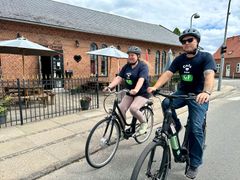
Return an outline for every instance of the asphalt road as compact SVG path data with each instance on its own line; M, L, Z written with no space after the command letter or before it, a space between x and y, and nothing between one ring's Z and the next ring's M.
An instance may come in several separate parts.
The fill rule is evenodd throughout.
M239 88L227 96L212 101L209 109L207 121L207 137L206 141L207 147L204 153L204 163L200 168L197 180L240 180L240 154L239 156L240 148L240 106L240 88L239 81L233 81ZM136 161L146 144L146 143L139 145L132 139L132 140L121 142L118 150L112 161L105 167L98 169L93 168L88 165L85 159L67 166L41 178L41 180L57 179L59 180L63 179L80 180L126 180L130 178L132 170ZM185 166L184 164L177 164L173 162L169 177L170 180L183 180L187 178L183 174ZM180 115L180 119L184 121L187 117L187 113ZM227 83L232 84L228 81Z

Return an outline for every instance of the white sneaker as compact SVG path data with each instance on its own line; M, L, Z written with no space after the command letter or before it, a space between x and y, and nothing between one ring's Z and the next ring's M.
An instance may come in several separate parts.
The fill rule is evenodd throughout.
M140 127L138 131L140 135L144 134L147 130L148 126L149 125L145 122L146 123L141 123Z

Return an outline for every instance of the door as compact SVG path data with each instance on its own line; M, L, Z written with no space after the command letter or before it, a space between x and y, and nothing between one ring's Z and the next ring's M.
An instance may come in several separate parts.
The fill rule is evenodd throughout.
M57 55L52 57L52 68L53 84L54 88L63 88L64 86L64 69L63 56L61 55Z
M40 59L40 77L42 77L42 82L45 90L46 89L52 89L52 84L50 79L51 75L51 57L49 56L41 56Z
M230 64L227 64L226 67L225 75L226 77L230 77Z

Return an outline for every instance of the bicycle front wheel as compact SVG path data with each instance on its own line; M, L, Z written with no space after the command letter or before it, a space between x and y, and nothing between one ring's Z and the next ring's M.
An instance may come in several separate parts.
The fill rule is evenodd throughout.
M150 137L153 127L153 114L152 110L148 107L144 107L139 110L143 113L144 119L144 121L147 122L148 126L147 131L143 134L138 134L138 130L140 126L140 124L138 121L136 124L136 132L135 141L140 144L144 142Z
M151 179L166 180L167 178L168 173L170 164L170 153L169 146L166 145L166 142L162 141L161 141L157 143L156 142L152 142L147 146L146 147L140 156L135 166L131 176L131 180L142 180Z
M109 163L114 156L115 153L118 147L120 139L120 130L117 121L109 119L110 117L102 120L95 125L88 136L85 148L85 153L86 159L89 164L90 165L95 168L100 168L104 166Z

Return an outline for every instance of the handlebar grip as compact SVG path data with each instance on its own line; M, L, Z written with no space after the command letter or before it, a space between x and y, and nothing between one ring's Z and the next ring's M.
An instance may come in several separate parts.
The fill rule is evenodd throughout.
M160 93L160 89L156 89L155 91L152 91L152 95L155 96L159 94Z

